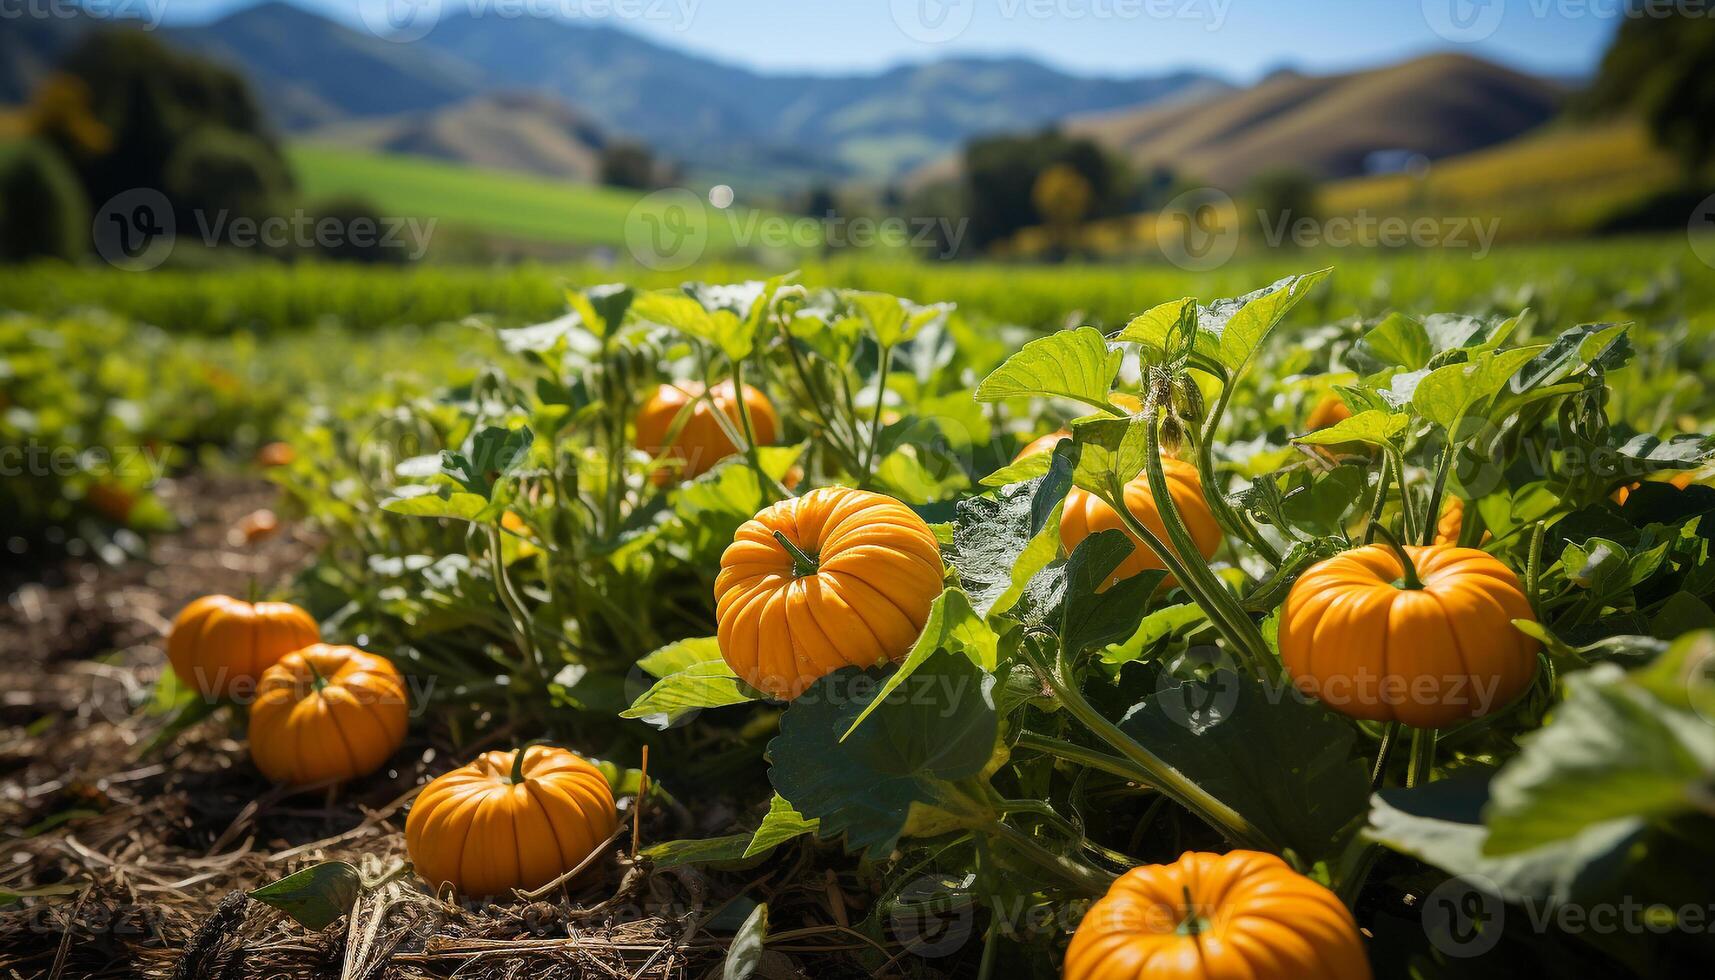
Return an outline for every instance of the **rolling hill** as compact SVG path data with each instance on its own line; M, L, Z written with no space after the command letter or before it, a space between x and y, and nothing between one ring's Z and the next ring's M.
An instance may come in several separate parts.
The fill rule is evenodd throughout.
M1405 151L1435 160L1503 142L1543 124L1556 113L1562 94L1556 85L1470 56L1438 54L1376 69L1331 76L1278 72L1252 88L1194 102L1087 116L1070 120L1067 130L1094 138L1140 167L1166 166L1187 178L1234 190L1263 170L1280 167L1299 168L1323 180L1364 174L1367 157L1379 151Z
M953 59L858 75L769 75L678 51L608 25L448 12L425 38L410 44L391 43L279 1L242 9L208 25L161 31L168 41L246 68L280 126L302 132L339 122L433 110L497 91L532 91L564 101L608 132L638 138L707 175L757 175L803 182L853 177L888 179L947 152L972 135L1032 128L1070 115L1144 104L1192 92L1222 92L1228 87L1208 75L1186 72L1128 78L1094 78L1069 74L1023 58Z
M600 178L601 153L609 138L595 124L557 100L525 92L472 97L444 108L375 119L351 120L324 126L307 135L313 142L375 152L415 155L483 167L593 183Z

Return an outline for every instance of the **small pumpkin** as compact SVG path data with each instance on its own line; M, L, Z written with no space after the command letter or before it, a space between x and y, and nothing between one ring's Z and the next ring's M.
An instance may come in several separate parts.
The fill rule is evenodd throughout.
M320 641L318 623L300 607L284 602L249 602L222 595L210 595L194 600L177 614L167 638L168 659L179 680L209 697L225 697L248 693L266 670L289 653Z
M1436 529L1433 544L1458 545L1462 534L1466 504L1462 498L1449 495L1443 505ZM1481 543L1486 543L1492 539L1492 534L1485 529L1481 536Z
M276 467L289 465L297 459L295 449L288 443L281 441L276 441L265 444L258 449L255 457L258 465L264 467Z
M409 717L404 679L388 660L356 648L318 643L288 654L263 673L249 717L248 738L252 758L259 770L272 781L296 785L354 779L378 770L403 743Z
M777 698L792 699L820 677L846 666L870 667L904 656L923 629L933 600L942 590L944 567L934 534L920 516L899 501L878 493L833 486L775 503L741 526L723 554L714 587L719 648L728 665L750 685Z
M1125 526L1119 514L1103 499L1079 487L1073 487L1067 494L1061 516L1060 533L1063 547L1069 553L1091 534L1108 529L1123 529L1133 542L1133 552L1116 568L1104 588L1148 569L1164 569L1159 557ZM1170 495L1203 560L1211 558L1220 547L1223 533L1204 496L1197 469L1193 464L1164 456L1162 461ZM1124 498L1128 511L1164 542L1168 542L1167 531L1145 474L1140 474L1124 487Z
M228 543L235 546L254 543L271 537L278 533L281 525L278 516L271 510L262 508L245 515L236 521L228 534Z
M1355 920L1342 902L1328 888L1293 870L1276 855L1239 849L1226 854L1187 852L1172 864L1135 867L1122 876L1088 909L1073 936L1063 964L1063 980L1134 980L1145 977L1167 980L1210 980L1243 977L1252 980L1366 980L1372 975Z
M678 385L660 385L636 417L636 446L654 457L663 457L665 464L651 476L657 485L664 485L675 476L690 479L711 469L718 461L740 450L715 418L710 402L728 417L737 432L743 429L733 382L727 381L708 389L709 400L699 399L705 388L698 382L685 382ZM778 437L779 421L773 405L760 390L745 384L742 395L758 445L771 444ZM693 401L687 417L669 445L668 437L677 416Z
M1330 393L1321 397L1311 411L1306 420L1306 431L1314 431L1332 426L1353 416L1352 411L1337 395Z
M1696 471L1682 471L1664 481L1678 490L1685 490L1695 482L1697 475ZM1631 492L1636 490L1642 486L1642 480L1616 488L1609 497L1615 504L1623 506L1629 497Z
M1341 553L1306 570L1292 587L1281 614L1278 637L1282 662L1301 690L1316 696L1334 710L1358 719L1400 722L1420 728L1440 728L1502 707L1524 691L1534 678L1538 643L1512 626L1512 619L1535 619L1518 577L1496 558L1480 550L1442 545L1404 548L1410 567L1387 545L1372 545Z
M437 777L419 793L406 819L406 844L417 873L435 889L449 883L460 894L477 897L503 894L511 889L537 889L576 867L610 837L619 823L610 783L596 766L567 750L549 746L531 746L512 752L488 751L468 765Z

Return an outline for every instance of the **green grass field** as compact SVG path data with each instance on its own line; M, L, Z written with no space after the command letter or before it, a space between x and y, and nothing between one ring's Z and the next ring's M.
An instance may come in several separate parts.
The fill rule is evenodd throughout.
M631 213L647 195L637 192L478 168L420 157L375 154L315 144L295 144L288 152L306 198L313 200L346 196L367 198L386 215L436 219L462 231L544 244L625 247L629 219L634 230L640 225ZM717 254L735 246L734 224L725 213L706 207L707 249ZM643 204L649 214L660 214L666 205ZM735 216L742 222L743 212L735 208Z

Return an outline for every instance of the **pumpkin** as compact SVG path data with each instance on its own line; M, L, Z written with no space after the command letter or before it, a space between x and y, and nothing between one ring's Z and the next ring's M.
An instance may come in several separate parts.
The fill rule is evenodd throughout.
M1326 394L1315 405L1306 420L1306 431L1314 431L1328 427L1350 418L1353 414L1348 406L1335 394Z
M1449 496L1443 505L1436 529L1433 544L1458 545L1462 533L1466 506L1463 499L1455 496ZM1492 540L1492 534L1484 529L1481 538L1482 544Z
M295 461L296 455L295 449L288 443L278 441L265 444L258 449L256 455L256 461L259 466L266 467L276 467L289 465Z
M698 399L705 389L700 383L688 382L677 385L660 385L636 417L636 446L654 457L664 457L666 465L656 470L652 478L657 485L664 485L676 473L687 480L709 470L720 460L740 450L715 417L708 401ZM757 444L762 445L773 443L779 430L778 416L764 393L747 384L742 391ZM742 432L742 424L732 382L728 381L709 388L709 400L730 419L735 430ZM667 437L682 408L694 401L688 416L670 444Z
M1318 697L1332 709L1358 719L1399 722L1421 728L1437 728L1487 713L1510 702L1530 685L1536 669L1537 641L1516 630L1511 620L1535 618L1517 576L1497 559L1480 550L1442 545L1404 548L1412 564L1408 568L1390 546L1373 545L1341 553L1306 570L1292 587L1281 614L1278 638L1282 662L1301 690Z
M277 534L280 528L280 522L276 514L271 510L262 508L245 515L236 521L228 534L228 543L235 546L254 543Z
M378 770L403 743L409 715L404 679L388 660L356 648L318 643L288 654L263 673L250 711L248 737L252 757L258 769L272 781L297 785L354 779Z
M576 867L612 835L619 821L610 782L595 765L564 749L535 745L514 752L488 751L468 765L437 777L419 793L406 819L406 844L417 873L437 890L446 883L462 894L477 897L503 894L511 889L537 889Z
M1088 910L1074 933L1063 963L1063 980L1101 980L1246 978L1250 980L1364 980L1372 975L1356 923L1344 904L1329 889L1295 871L1276 855L1238 849L1226 854L1187 852L1172 864L1135 867L1123 875Z
M1039 437L1026 444L1014 457L1014 463L1039 453L1051 452L1061 439L1070 438L1072 434L1069 429L1062 429ZM1108 400L1114 405L1132 413L1140 412L1143 408L1140 399L1133 395L1121 392L1111 393Z
M1695 471L1683 471L1664 481L1678 490L1685 490L1694 483L1697 475ZM1641 481L1618 487L1609 497L1615 504L1623 506L1629 497L1631 492L1643 486Z
M899 501L878 493L833 486L775 503L741 526L722 556L714 588L720 653L734 672L752 686L777 698L792 699L820 677L846 666L872 667L903 656L916 640L943 585L944 568L935 536L920 516Z
M1125 526L1119 514L1104 500L1080 487L1073 487L1067 494L1061 516L1060 537L1068 554L1091 534L1108 529L1122 529L1133 540L1133 551L1115 570L1103 589L1148 569L1164 569L1159 557ZM1203 560L1211 559L1221 544L1222 532L1204 496L1196 466L1167 456L1162 461L1170 495ZM1167 532L1145 473L1141 474L1124 486L1124 501L1132 515L1164 542L1168 543Z
M178 680L211 698L247 694L264 672L289 653L320 641L318 623L303 609L285 602L247 602L223 595L209 595L190 602L176 617L167 638L167 656Z

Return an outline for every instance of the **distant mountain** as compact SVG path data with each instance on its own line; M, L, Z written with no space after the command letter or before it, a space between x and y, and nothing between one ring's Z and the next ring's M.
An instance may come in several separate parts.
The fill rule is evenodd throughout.
M512 170L585 182L599 180L602 148L609 142L604 132L587 118L553 98L526 93L505 93L474 97L443 108L385 117L348 120L311 131L307 137L321 143L380 152L399 153L443 159L495 170Z
M851 178L888 179L951 150L973 135L1033 128L1073 115L1141 105L1190 92L1224 91L1227 86L1209 76L1190 72L1122 79L1074 76L1025 59L958 59L848 76L763 74L665 47L618 28L597 24L450 13L425 37L413 43L391 43L279 1L247 8L208 25L163 32L173 42L246 69L281 127L301 131L346 121L438 109L485 93L529 90L560 98L609 132L634 137L704 173L787 175L801 180Z
M162 30L165 40L243 70L281 128L301 130L347 118L381 116L445 106L479 93L488 85L479 69L422 45L393 43L342 25L281 1L249 7L209 25Z
M1326 77L1279 71L1252 88L1200 101L1093 115L1069 120L1067 131L1089 135L1139 166L1163 165L1186 177L1234 190L1263 170L1284 167L1301 169L1323 179L1361 175L1371 154L1390 151L1421 154L1431 160L1464 153L1508 140L1545 123L1558 113L1564 90L1554 83L1464 55L1438 54L1376 69Z

